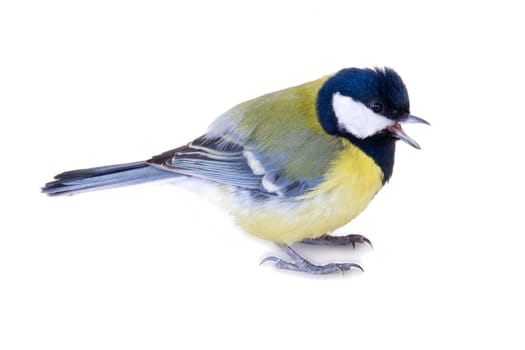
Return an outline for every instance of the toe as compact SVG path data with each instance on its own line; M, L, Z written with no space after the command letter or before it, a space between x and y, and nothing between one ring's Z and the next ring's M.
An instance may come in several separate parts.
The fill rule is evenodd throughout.
M274 256L269 256L265 258L260 262L260 265L262 265L267 262L273 262L277 264L278 263L282 261L283 260L279 258Z

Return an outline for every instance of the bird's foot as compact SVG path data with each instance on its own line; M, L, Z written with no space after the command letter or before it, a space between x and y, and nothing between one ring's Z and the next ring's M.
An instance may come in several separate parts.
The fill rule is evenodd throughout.
M343 246L352 245L353 248L355 248L357 244L367 244L371 247L374 247L369 239L362 235L356 234L350 234L343 236L337 236L325 235L315 238L302 240L300 243L314 245L339 246Z
M354 268L363 271L363 269L360 265L353 263L331 263L324 265L315 265L308 261L302 257L290 247L284 244L277 244L292 260L292 262L286 261L278 257L272 256L267 257L261 261L261 264L269 261L275 263L276 268L304 272L312 274L327 274L335 272L340 272L341 274Z

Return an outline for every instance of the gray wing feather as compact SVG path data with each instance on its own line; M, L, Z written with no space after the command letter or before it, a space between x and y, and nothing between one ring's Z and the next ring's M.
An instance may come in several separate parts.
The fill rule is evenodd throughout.
M297 179L288 179L275 164L262 156L255 150L231 141L226 140L220 137L209 138L205 135L186 145L154 157L147 162L163 169L186 175L207 179L220 183L239 187L244 189L258 191L265 195L271 195L285 197L294 197L305 193L320 182L322 178L305 180Z
M206 179L221 183L248 189L259 189L263 176L254 174L243 154L243 147L233 143L226 143L222 140L218 138L214 139L208 139L204 137L200 137L189 144L164 153L151 159L149 163L159 166L164 169L182 174Z

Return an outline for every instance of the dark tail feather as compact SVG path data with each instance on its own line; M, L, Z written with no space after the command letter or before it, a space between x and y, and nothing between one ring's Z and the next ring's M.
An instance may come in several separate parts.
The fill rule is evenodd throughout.
M42 192L51 196L68 195L81 192L96 190L120 186L131 185L154 181L181 176L172 172L159 169L153 167L144 161L139 162L128 163L76 170L64 172L55 176L54 181L48 183L42 188Z

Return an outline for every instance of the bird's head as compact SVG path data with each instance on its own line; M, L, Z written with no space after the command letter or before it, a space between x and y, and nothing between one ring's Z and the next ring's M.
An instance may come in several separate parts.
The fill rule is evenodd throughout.
M370 141L390 139L394 140L399 139L418 149L419 145L405 133L401 126L402 123L419 123L430 124L426 121L410 114L408 92L400 76L393 70L389 68L361 69L355 68L348 68L340 71L328 79L319 91L317 102L317 109L320 122L326 132L333 135L340 135L358 143L362 140Z

